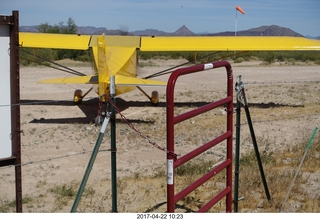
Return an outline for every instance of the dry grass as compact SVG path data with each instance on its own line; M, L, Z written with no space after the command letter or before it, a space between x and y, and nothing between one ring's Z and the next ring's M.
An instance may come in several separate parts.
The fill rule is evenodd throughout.
M269 202L266 197L254 152L252 147L241 154L240 169L239 197L245 197L239 203L239 212L279 212L289 187L292 181L311 134L301 129L302 137L294 145L289 144L280 151L271 150L271 146L275 144L274 139L267 136L258 136L257 139L271 197ZM166 177L162 166L153 169L151 176L137 171L129 175L119 178L117 184L118 212L166 212ZM320 175L319 171L320 163L320 136L316 135L296 181L283 211L288 212L319 212L320 192L315 193L308 187L317 184ZM66 183L58 184L49 184L44 180L40 180L36 187L40 189L47 189L47 191L38 195L27 195L24 199L24 206L31 212L41 209L45 209L49 197L55 206L45 212L60 212L71 206L76 194L79 182L72 180ZM78 208L78 212L111 212L110 202L112 197L109 178L104 178L88 185ZM176 170L176 190L181 190L211 169L222 157L217 153L209 151L200 156ZM181 133L177 137L177 144L181 141L181 145L197 145L211 137L216 132L210 132L200 135L201 131L209 125L218 131L223 123L224 114L219 111L207 113L193 120L197 121L199 133L193 131L193 137L187 138L186 132L196 128L192 122L187 122L176 129ZM219 192L225 184L225 174L221 173L213 178L179 202L178 201L176 212L195 212L207 201ZM274 120L296 117L303 115L313 114L317 106L311 105L303 108L293 108L287 107L277 108L272 111L277 116ZM0 208L1 212L10 212L14 210L14 202L1 198ZM225 212L225 207L223 199L209 211L212 212ZM252 117L263 120L267 119L262 109L254 109ZM250 144L250 137L242 138L243 144ZM208 118L212 117L212 113L216 119L214 125ZM93 135L90 130L83 129L89 136ZM126 128L120 125L118 129L121 133ZM49 169L60 169L51 165ZM65 129L64 127L60 127L57 131ZM165 133L159 130L154 133ZM132 143L135 139L131 134ZM194 139L201 136L201 140ZM30 133L36 132L32 129ZM217 157L213 157L216 153Z

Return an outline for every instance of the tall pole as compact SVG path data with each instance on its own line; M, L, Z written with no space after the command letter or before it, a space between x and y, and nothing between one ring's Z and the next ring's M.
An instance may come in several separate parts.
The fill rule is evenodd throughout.
M236 8L236 13L235 26L235 36L236 38L237 26L237 10ZM236 51L234 51L234 60L236 56Z
M117 188L116 161L116 120L115 109L113 105L111 105L111 154L111 170L112 190L112 212L118 212L117 209ZM115 77L111 75L110 80L110 90L111 100L115 105Z
M237 34L236 35L237 32L237 10L236 8L236 13L235 26L235 37Z
M236 12L235 27L235 36L237 36L237 11L239 11L243 14L245 14L244 10L239 6L236 6ZM235 60L236 51L234 51L234 58Z

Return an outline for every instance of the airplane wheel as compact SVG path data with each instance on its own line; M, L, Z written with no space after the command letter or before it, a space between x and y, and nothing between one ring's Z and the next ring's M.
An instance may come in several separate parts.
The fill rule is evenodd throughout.
M151 95L151 99L152 105L157 106L158 106L159 102L159 96L158 91L153 91Z
M98 126L102 125L103 121L103 117L101 116L97 116L95 119L95 125Z
M74 94L74 98L73 99L75 104L81 104L82 100L82 90L78 89L76 90L75 90Z

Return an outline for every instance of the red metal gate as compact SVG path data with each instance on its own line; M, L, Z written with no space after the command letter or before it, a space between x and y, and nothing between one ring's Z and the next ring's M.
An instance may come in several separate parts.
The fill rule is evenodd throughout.
M172 73L168 81L166 94L167 108L167 151L173 154L167 154L167 212L174 212L175 204L190 193L221 171L226 169L226 187L217 195L198 210L198 212L206 212L226 195L226 212L232 212L232 145L233 111L233 78L231 65L226 61L219 61L219 62L197 65L185 68L178 69ZM174 116L174 88L178 77L189 74L205 70L218 68L221 67L225 67L227 72L227 97L215 102L210 103L180 115ZM175 151L174 146L174 125L220 106L226 106L227 114L227 131L218 137L184 155L179 158L173 156ZM203 176L176 194L174 188L174 170L183 164L207 150L225 140L227 143L226 160Z

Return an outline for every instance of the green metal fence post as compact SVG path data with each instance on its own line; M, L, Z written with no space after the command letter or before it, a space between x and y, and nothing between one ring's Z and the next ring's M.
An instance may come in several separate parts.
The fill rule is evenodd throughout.
M90 158L85 174L81 183L73 205L71 211L72 213L76 212L76 210L80 201L82 195L86 184L90 174L100 146L108 123L109 121L109 115L107 115L107 116L104 120L99 134L98 138L94 147L94 149Z
M250 132L251 135L254 148L256 157L258 162L259 169L266 195L268 200L270 200L270 195L266 180L263 168L257 143L254 131L250 114L248 105L244 91L243 92L243 96L245 105L244 106L248 123Z
M117 188L116 161L116 150L117 152L116 145L116 120L115 109L113 105L111 105L111 173L112 193L112 212L117 212ZM110 90L111 100L114 105L115 103L115 80L114 76L110 76Z

